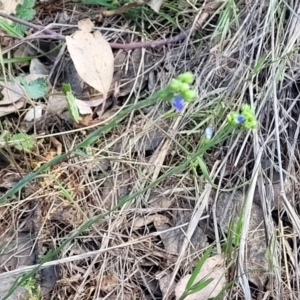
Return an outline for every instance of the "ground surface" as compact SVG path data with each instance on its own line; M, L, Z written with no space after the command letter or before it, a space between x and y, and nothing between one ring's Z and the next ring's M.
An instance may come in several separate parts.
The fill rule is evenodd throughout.
M300 298L299 255L300 212L298 186L299 135L300 5L298 1L203 1L165 0L157 13L151 9L159 2L136 3L128 7L118 2L101 2L98 6L89 2L57 1L36 3L34 16L24 37L16 38L2 29L1 83L3 98L0 103L0 279L3 284L0 299L17 299L21 293L24 299L40 299L37 287L41 287L42 299L177 299L184 276L191 273L208 246L212 244L212 265L208 277L215 278L219 269L224 279L222 299L296 299ZM113 50L114 61L113 78L104 103L102 95L79 77L64 38L76 32L78 21L90 18ZM210 125L216 137L226 125L226 116L247 102L255 111L258 126L254 129L234 131L205 151L201 147L205 130ZM196 77L192 85L198 96L178 113L169 101L161 98L147 98L168 85L172 78L188 70ZM16 91L17 87L6 85L18 76L30 74L46 75L47 93L34 99L28 91L12 103L6 101L4 89ZM62 83L69 83L75 96L88 104L92 113L83 114L77 123L69 111ZM33 145L18 144L13 137L21 132L34 141ZM13 61L11 57L38 56L39 60ZM26 113L42 103L42 108L26 119ZM186 299L207 299L204 293ZM96 137L82 144L90 133ZM101 58L104 52L102 45L98 50ZM25 19L17 16L17 23ZM98 101L95 106L88 101Z

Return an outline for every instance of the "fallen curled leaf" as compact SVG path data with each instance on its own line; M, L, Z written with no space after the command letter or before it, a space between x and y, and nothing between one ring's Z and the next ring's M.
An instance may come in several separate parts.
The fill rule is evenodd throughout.
M4 99L0 100L0 105L2 105L11 104L16 102L21 99L24 95L24 92L22 88L18 83L14 82L7 82L5 83L1 83L2 87L3 85L3 89L2 92L3 98Z
M108 42L104 38L99 31L96 31L92 34L93 23L89 18L78 22L79 30L75 32L74 36L67 36L66 39L67 47L79 76L88 84L98 91L102 93L105 100L113 78L114 66L114 58L112 50Z
M207 279L212 278L213 280L203 289L186 297L185 300L204 300L216 297L221 291L226 284L226 280L225 273L226 272L225 265L225 260L223 255L218 254L214 256L207 258L203 265L194 282L194 284L205 278ZM179 299L185 290L187 284L191 276L192 275L185 275L177 284L175 290L176 299Z
M36 99L45 95L47 89L46 82L43 75L35 74L29 74L23 77L17 77L15 82L1 82L0 84L3 88L1 92L3 97L0 101L0 116L3 116L12 113L16 112L23 107L25 103L28 96L33 99Z
M25 100L21 100L16 103L11 105L1 106L0 104L0 116L3 116L8 114L13 113L17 111L22 108L25 102Z

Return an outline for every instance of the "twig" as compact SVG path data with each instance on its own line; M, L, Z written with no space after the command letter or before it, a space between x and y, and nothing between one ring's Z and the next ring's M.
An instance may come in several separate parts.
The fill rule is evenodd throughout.
M169 44L178 42L185 39L189 34L191 32L191 28L175 36L165 39L158 40L154 41L143 42L127 43L129 44L110 43L111 47L114 49L121 49L128 50L140 48L147 48L152 47L152 48Z

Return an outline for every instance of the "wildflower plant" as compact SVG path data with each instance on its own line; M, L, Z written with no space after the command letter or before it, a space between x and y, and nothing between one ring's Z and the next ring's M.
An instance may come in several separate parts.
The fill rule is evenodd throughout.
M197 94L196 92L191 86L194 80L194 75L190 72L186 72L181 74L175 78L172 79L168 86L159 92L159 97L163 99L171 100L173 106L177 112L182 112L186 103L191 102L195 99Z
M217 132L214 136L214 129L210 126L207 127L204 132L204 135L200 144L200 147L203 147L204 150L203 153L210 148L224 141L229 137L243 131L257 128L257 122L254 111L249 104L242 104L240 112L235 111L231 111L227 116L226 121L223 125Z
M231 111L227 116L226 120L220 128L214 134L214 129L211 125L205 129L204 134L198 146L197 153L201 154L196 159L191 162L191 167L196 175L196 167L199 166L205 178L212 184L213 184L210 179L208 169L202 157L205 152L211 148L223 142L230 137L237 134L242 131L246 130L255 129L257 126L257 122L254 111L249 104L242 104L240 111ZM194 75L190 72L185 72L172 79L166 88L163 89L157 93L157 97L171 102L174 109L178 112L182 112L186 104L195 100L197 93L191 86L194 81ZM192 157L193 153L190 154Z
M240 124L242 124L245 130L246 129L254 129L257 127L257 123L254 111L248 104L243 104L241 107L241 113L235 112L230 112L230 113L227 118L227 120L229 124L234 126Z

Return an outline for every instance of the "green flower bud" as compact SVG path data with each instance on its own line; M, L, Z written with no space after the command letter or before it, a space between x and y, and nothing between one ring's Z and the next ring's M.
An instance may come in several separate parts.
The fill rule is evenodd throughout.
M253 112L243 112L242 114L245 118L246 121L249 122L255 121L255 116L251 113Z
M227 122L232 125L236 125L237 123L236 124L236 119L239 115L238 113L233 111L232 113L231 111L227 117Z
M181 74L176 78L180 81L184 83L191 84L193 83L194 79L194 77L192 73L190 72L186 72Z
M176 79L172 79L168 87L170 90L170 91L175 93L180 91L180 90L182 83L182 82Z
M192 101L196 98L197 94L198 93L194 90L189 90L191 89L184 91L181 92L181 93L183 97L187 102L191 102Z
M249 116L248 118L247 116L246 122L255 122L256 121L255 116Z
M245 122L244 125L245 129L253 129L257 128L257 124L256 120L254 120L250 122Z
M191 90L190 87L190 85L186 83L181 83L180 91L183 92Z
M254 112L251 107L251 106L247 104L243 104L241 107L242 114L246 113L253 114L254 114Z

